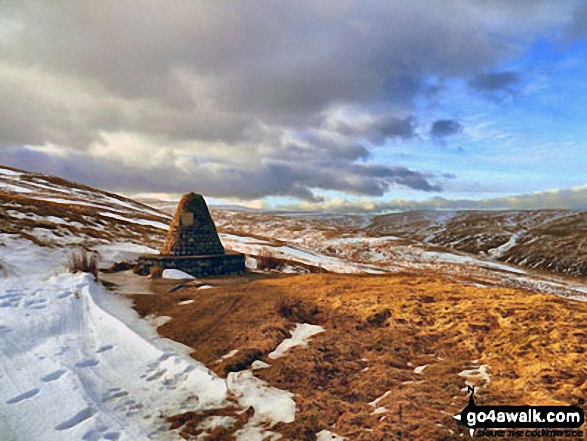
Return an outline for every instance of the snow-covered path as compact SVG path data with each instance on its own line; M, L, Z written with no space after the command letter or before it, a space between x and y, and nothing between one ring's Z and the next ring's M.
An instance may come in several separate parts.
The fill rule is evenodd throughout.
M139 318L127 298L108 292L88 274L65 274L63 260L69 254L63 249L42 249L25 240L19 240L14 248L1 250L0 257L11 264L11 276L0 275L0 441L141 440L182 440L176 432L169 432L165 417L192 411L236 406L227 400L228 394L236 399L243 411L252 406L256 413L236 435L237 439L249 441L260 440L271 434L267 429L279 422L292 422L295 417L295 404L290 393L272 387L253 376L251 371L231 374L228 379L221 378L188 355L191 349L158 336L152 324ZM212 417L207 423L210 430L216 424L231 425L231 416L216 420Z
M182 354L174 344L158 337L137 319L133 330L112 314L117 310L129 320L132 312L126 305L120 304L87 274L70 275L63 274L45 281L38 279L4 279L0 284L0 352L2 356L0 367L0 403L3 440L126 439L130 440L156 438L158 430L165 434L167 427L160 417L188 410L222 407L226 398L226 382L211 372L203 365Z

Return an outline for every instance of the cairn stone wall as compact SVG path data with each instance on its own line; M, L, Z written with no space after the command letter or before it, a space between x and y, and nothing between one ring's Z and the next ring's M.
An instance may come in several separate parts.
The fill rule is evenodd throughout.
M148 275L153 268L168 269L177 269L187 273L195 277L205 277L219 275L227 275L242 274L245 270L245 259L244 254L234 253L206 256L177 256L145 255L139 257L138 270L140 274Z
M224 254L225 250L221 243L206 203L204 199L200 194L190 193L183 197L179 203L173 220L170 226L166 240L161 250L161 255L178 256L198 256L205 255Z

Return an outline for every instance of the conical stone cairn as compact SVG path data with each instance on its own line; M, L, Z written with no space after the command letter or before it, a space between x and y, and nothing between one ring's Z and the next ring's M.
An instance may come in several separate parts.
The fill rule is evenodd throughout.
M245 272L245 259L243 254L231 252L225 252L204 198L200 194L190 193L183 196L179 203L164 244L159 255L140 255L136 270L139 274L160 273L165 269L178 269L195 277L204 277L222 275L240 274Z
M190 193L182 197L179 203L165 242L161 250L161 255L186 256L192 256L218 254L224 254L225 250L221 243L206 203L204 199L200 194Z

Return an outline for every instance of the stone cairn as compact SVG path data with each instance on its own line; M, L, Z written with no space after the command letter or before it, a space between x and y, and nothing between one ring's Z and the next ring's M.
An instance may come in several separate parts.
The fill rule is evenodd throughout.
M183 196L179 203L164 244L159 255L144 255L139 257L138 268L139 273L149 273L153 268L164 269L178 269L196 277L203 277L217 275L239 274L245 271L244 255L239 253L225 252L218 235L204 198L200 194L190 193Z
M173 220L170 225L166 240L161 250L161 255L189 256L198 255L224 254L225 250L221 243L206 203L202 196L194 193L190 193L182 198L178 206Z

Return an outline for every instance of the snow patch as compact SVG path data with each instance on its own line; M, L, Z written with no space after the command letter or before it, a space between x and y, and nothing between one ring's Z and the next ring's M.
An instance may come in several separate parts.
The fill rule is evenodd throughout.
M422 365L420 366L419 366L414 369L414 373L418 374L422 374L422 373L424 370L428 365Z
M19 186L0 181L0 188L5 191L7 191L13 193L31 193L34 191L33 190Z
M347 439L347 438L341 436L327 430L322 430L316 434L316 441L343 441Z
M145 317L144 320L146 320L149 324L155 328L162 326L172 320L172 317L166 316L156 316L152 314Z
M271 387L265 382L255 377L249 369L241 372L229 372L226 382L229 391L233 393L244 408L253 407L256 412L249 422L254 424L267 423L271 426L280 422L287 423L292 423L295 419L296 404L292 399L294 395L292 393Z
M162 278L169 279L195 279L195 277L182 271L175 269L165 269L162 274Z
M150 226L161 229L168 230L169 225L156 221L145 219L136 219L109 212L99 212L100 215L136 224L141 225Z
M328 256L296 246L286 245L277 246L270 242L248 237L225 234L220 234L224 246L235 251L250 255L260 255L264 252L269 251L274 257L281 258L313 266L322 268L328 271L339 273L363 273L380 274L386 272L380 268L367 264L357 263L344 259Z
M367 403L371 406L374 407L378 407L378 403L382 400L384 399L391 394L391 391L387 391L381 396L371 402Z
M317 334L326 331L321 326L308 324L296 324L296 328L289 333L293 336L292 337L281 342L279 346L267 356L271 359L275 359L280 357L289 349L296 346L307 346L310 338L311 337Z
M255 360L251 365L251 369L254 370L267 368L271 367L271 365L260 360Z
M508 241L499 246L495 248L489 249L487 254L494 258L500 258L508 251L516 245L517 240L522 234L526 232L526 229L512 235Z
M232 357L238 353L238 349L235 349L223 355L217 360L216 359L216 363L219 363L227 359Z
M0 168L0 174L8 175L18 177L22 175L22 173L1 167Z
M479 367L472 369L468 370L464 370L457 375L468 378L478 378L483 380L487 383L491 382L490 381L490 374L486 371L492 367L488 365L480 365Z
M99 263L101 268L109 268L115 263L126 262L133 263L137 261L140 254L158 254L158 251L149 247L132 243L112 243L94 247L94 249L99 255Z

